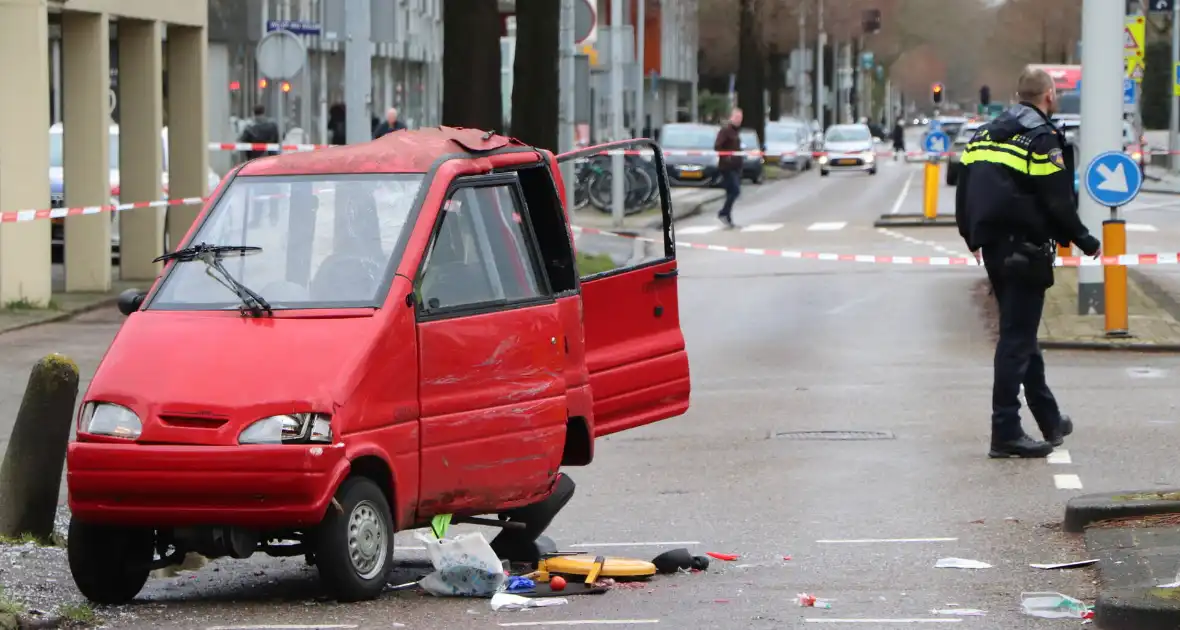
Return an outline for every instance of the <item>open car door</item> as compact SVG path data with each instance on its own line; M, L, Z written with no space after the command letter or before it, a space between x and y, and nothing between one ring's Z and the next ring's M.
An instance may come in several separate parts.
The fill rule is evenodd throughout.
M586 360L593 397L594 433L597 437L683 414L688 409L690 392L689 365L678 313L677 268L668 175L662 153L652 140L630 140L591 147L557 156L567 176L567 213L574 228L575 248L582 294ZM623 200L628 236L611 234L611 213L614 191L612 169L614 161L622 161L624 177ZM645 230L645 226L662 217L662 230ZM563 165L572 162L573 178Z

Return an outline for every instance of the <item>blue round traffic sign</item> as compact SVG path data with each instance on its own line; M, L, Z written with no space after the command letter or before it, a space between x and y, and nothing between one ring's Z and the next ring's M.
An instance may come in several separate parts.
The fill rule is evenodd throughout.
M1098 155L1087 166L1083 180L1086 189L1091 198L1103 206L1114 207L1126 205L1139 194L1144 178L1138 163L1128 155L1118 151L1110 151Z
M951 142L949 137L945 132L935 130L927 134L924 140L924 148L927 153L932 153L941 154L949 151Z

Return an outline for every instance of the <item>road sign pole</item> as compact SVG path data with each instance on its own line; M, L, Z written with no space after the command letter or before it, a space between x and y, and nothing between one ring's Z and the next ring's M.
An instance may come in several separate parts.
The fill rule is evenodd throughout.
M1121 3L1104 0L1083 0L1082 39L1085 43L1082 52L1082 66L1087 73L1081 89L1081 110L1086 112L1087 124L1082 126L1079 164L1089 165L1100 154L1121 149L1122 125L1122 84L1125 68L1123 55L1113 53L1123 49L1125 24L1124 8ZM1078 314L1104 314L1103 272L1100 267L1087 266L1078 268ZM1079 213L1083 222L1093 235L1101 234L1103 221L1107 218L1105 208L1088 194L1079 199ZM1087 187L1093 184L1087 175Z
M562 0L561 11L561 27L559 80L561 88L559 92L560 109L559 118L559 151L564 152L573 150L575 142L574 126L576 89L575 68L576 41L575 26L575 0ZM568 160L562 164L561 172L567 196L577 187L573 160ZM567 197L567 205L573 202L573 197Z
M345 96L346 140L349 145L366 142L372 139L370 117L368 111L369 106L371 77L370 6L369 0L345 0L345 23L347 34L345 45Z
M1127 267L1120 265L1109 265L1103 267L1105 286L1105 333L1107 337L1129 337L1128 284ZM1110 207L1110 219L1104 221L1102 241L1104 250L1103 254L1107 256L1118 256L1126 253L1126 221L1117 217L1118 207Z
M1169 152L1170 168L1172 172L1180 171L1180 157L1177 153L1180 149L1180 89L1177 75L1180 71L1180 3L1176 3L1173 8L1173 16L1171 32L1173 87L1173 91L1170 101Z
M623 26L624 22L623 1L612 2L610 19L611 33L609 82L610 80L611 137L613 141L623 140L623 68ZM623 227L625 194L624 163L622 153L617 153L612 156L612 190L611 194L613 226L617 228Z

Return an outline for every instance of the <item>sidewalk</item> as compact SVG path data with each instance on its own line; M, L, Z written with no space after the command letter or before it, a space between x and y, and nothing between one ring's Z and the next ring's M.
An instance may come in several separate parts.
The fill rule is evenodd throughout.
M632 233L637 233L661 229L662 223L660 208L656 207L646 211L625 217L621 229L615 226L611 215L597 209L592 205L588 205L584 208L571 213L571 221L576 226ZM678 187L671 189L671 199L674 222L700 214L708 204L724 199L725 192L719 188L690 188Z
M1043 316L1038 337L1043 348L1070 349L1111 349L1180 352L1180 323L1162 299L1162 293L1151 280L1135 270L1130 270L1128 277L1128 305L1130 338L1108 339L1105 335L1105 320L1103 315L1077 315L1077 268L1057 268L1056 283L1047 293Z
M1170 172L1164 167L1160 166L1148 165L1145 174L1145 180L1140 192L1150 193L1169 194L1176 194L1180 195L1180 175L1174 174Z
M81 292L69 293L64 292L64 281L59 278L61 265L55 265L53 291L49 305L45 308L38 308L22 302L14 302L0 306L0 334L42 324L69 319L81 313L115 304L119 293L129 288L148 289L153 281L140 281L132 282L113 279L111 291L100 293Z

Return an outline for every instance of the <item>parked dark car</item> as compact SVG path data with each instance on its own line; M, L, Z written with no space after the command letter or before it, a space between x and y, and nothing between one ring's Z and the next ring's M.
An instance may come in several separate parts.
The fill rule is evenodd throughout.
M764 178L764 159L761 146L756 131L749 129L741 129L740 136L742 150L748 153L744 156L742 178L748 179L755 184L761 184ZM757 152L752 154L749 152Z
M720 129L719 125L712 125L692 123L673 123L664 125L661 135L661 146L665 152L665 164L672 185L719 185L718 157L714 152L716 137Z

